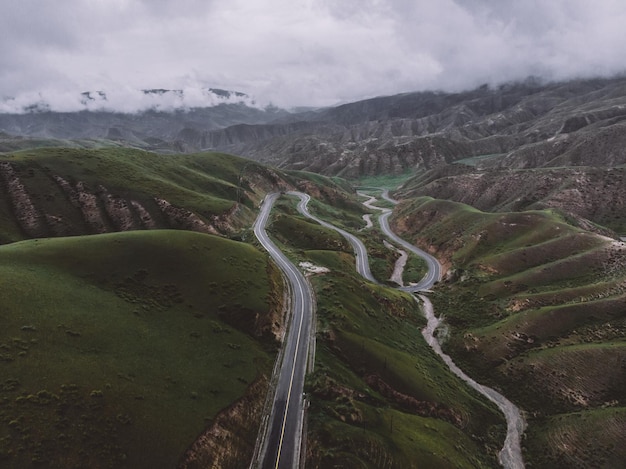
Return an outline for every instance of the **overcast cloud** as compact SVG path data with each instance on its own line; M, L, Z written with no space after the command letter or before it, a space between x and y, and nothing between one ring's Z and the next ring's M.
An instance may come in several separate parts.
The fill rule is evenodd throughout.
M283 107L302 105L323 106L380 95L427 89L454 91L519 79L534 75L553 80L623 73L626 69L626 2L620 0L156 0L3 0L0 4L0 98L14 98L0 110L44 100L55 109L68 110L80 107L80 92L106 90L110 105L127 111L152 105L138 90L150 88L184 89L187 105L205 104L208 96L199 89L213 87L244 91L263 104L270 102Z

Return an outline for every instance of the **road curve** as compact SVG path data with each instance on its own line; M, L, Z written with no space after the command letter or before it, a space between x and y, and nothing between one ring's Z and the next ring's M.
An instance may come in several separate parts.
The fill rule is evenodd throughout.
M505 397L493 389L478 383L466 374L452 361L451 357L443 352L439 343L435 336L435 332L441 323L441 319L435 316L433 306L426 296L418 295L424 305L423 310L428 322L422 333L427 342L442 359L453 373L474 389L485 396L497 406L505 417L507 424L507 433L504 444L498 456L500 464L507 469L524 469L524 465L521 448L521 438L526 426L525 422L519 409ZM429 289L440 279L441 269L439 262L431 255L405 241L390 230L388 219L391 214L391 210L374 206L371 198L364 203L370 208L384 211L379 217L379 223L383 232L393 241L423 258L427 263L429 272L418 284L402 290L414 292ZM394 204L399 203L388 196L388 191L384 190L382 195L384 199Z
M379 216L379 223L384 234L395 243L412 252L423 259L426 263L428 268L426 275L416 284L410 286L402 287L402 291L415 292L431 289L434 284L441 279L441 267L439 263L434 257L410 243L404 240L394 233L390 228L388 220L392 212L387 210Z
M303 407L302 395L314 306L311 289L303 275L272 242L265 231L265 226L274 203L280 194L275 193L267 195L254 226L254 234L288 278L292 296L292 316L283 348L283 355L269 423L263 441L259 467L266 469L298 468L302 433ZM507 419L507 435L504 446L499 455L499 461L507 469L524 469L520 440L525 427L524 421L518 408L495 390L479 384L463 372L442 350L434 334L441 320L435 317L431 302L425 296L421 296L428 324L422 332L427 342L455 374L498 406ZM428 274L417 284L402 290L413 292L430 289L440 279L441 269L437 260L422 250L405 241L392 232L388 223L391 210L373 206L369 199L367 206L383 211L379 218L381 229L390 239L424 259L428 265ZM377 284L370 271L367 252L362 242L353 235L310 214L307 207L311 196L298 192L288 192L300 199L298 211L321 225L337 231L349 241L355 252L357 270L360 275ZM387 193L383 193L384 198L393 203L398 203L389 197Z
M351 244L355 253L356 261L356 269L359 274L366 279L374 283L378 283L372 274L369 265L367 251L364 245L360 239L348 232L316 217L309 212L307 205L310 200L310 196L304 193L292 191L287 194L299 197L300 201L297 207L299 212L305 216L315 221L323 226L338 232Z
M272 207L280 194L274 193L266 196L254 225L254 234L284 274L288 281L291 295L291 316L283 346L281 363L277 381L272 409L259 454L258 467L265 469L292 469L299 466L303 418L303 392L310 338L315 305L311 288L305 277L289 260L270 239L265 229Z
M390 228L388 219L392 213L392 210L373 205L374 197L368 196L362 193L358 193L359 195L371 198L363 204L369 208L383 212L379 217L379 222L382 232L395 243L412 252L423 259L426 263L428 269L426 275L416 284L400 288L401 290L411 292L416 292L430 289L441 278L441 267L438 261L431 255L396 235ZM390 197L387 190L383 190L383 199L394 204L398 203L396 200Z

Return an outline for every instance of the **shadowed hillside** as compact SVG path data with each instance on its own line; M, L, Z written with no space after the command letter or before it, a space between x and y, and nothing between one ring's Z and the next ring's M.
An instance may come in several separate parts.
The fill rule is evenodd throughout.
M0 348L0 402L0 466L20 469L34 465L57 467L173 467L201 433L211 428L218 413L252 391L238 417L233 414L222 430L233 429L235 435L219 441L223 460L251 457L274 357L276 328L282 323L282 287L279 274L262 253L248 245L205 234L167 230L147 231L24 241L0 247L0 284L2 290Z
M280 172L241 158L215 153L169 156L122 148L97 149L39 148L0 156L0 290L2 294L0 352L0 466L18 468L38 464L59 467L182 467L213 466L237 468L251 460L279 339L284 333L284 293L280 273L264 254L249 244L228 240L224 236L250 241L249 230L265 192L302 187L324 200L348 204L348 195L339 184L319 175Z

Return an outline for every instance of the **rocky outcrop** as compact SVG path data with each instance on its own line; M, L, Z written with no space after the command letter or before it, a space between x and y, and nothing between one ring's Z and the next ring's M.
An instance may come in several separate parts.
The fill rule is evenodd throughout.
M177 228L201 232L209 234L217 234L217 230L213 227L202 220L202 219L192 212L183 208L173 206L166 200L158 198L154 198L157 204L171 225Z
M378 375L370 375L365 378L366 384L403 409L415 414L425 417L431 417L445 420L459 427L463 427L463 418L454 410L436 402L420 401L411 396L402 393L396 390L387 383Z
M409 198L419 196L427 196L464 203L485 211L518 211L550 208L559 210L582 228L610 236L616 236L611 231L600 228L597 224L613 229L620 233L626 230L626 170L622 168L581 168L539 169L511 171L504 170L494 171L473 171L466 168L458 173L439 171L407 184L396 193L396 197Z
M15 220L22 232L24 238L79 235L143 229L169 228L190 230L204 233L217 234L229 233L235 229L232 220L239 216L240 206L236 203L227 211L219 215L212 215L208 221L186 208L175 206L165 199L156 197L149 205L113 192L100 183L94 191L83 181L71 182L56 173L48 176L56 183L58 194L52 193L32 195L18 173L9 162L2 162L0 166L0 189L5 193ZM65 198L65 203L58 201L58 197Z
M203 469L207 468L234 469L248 467L253 457L257 433L260 426L264 408L265 397L269 383L267 377L261 376L247 390L245 395L231 406L219 413L213 421L188 449L182 457L177 467L179 469Z
M140 221L142 229L154 229L157 227L156 223L146 208L144 207L138 202L134 200L130 202Z
M0 164L0 179L12 207L15 216L21 229L27 237L40 237L46 235L46 219L36 208L32 201L23 184L10 163L4 162Z

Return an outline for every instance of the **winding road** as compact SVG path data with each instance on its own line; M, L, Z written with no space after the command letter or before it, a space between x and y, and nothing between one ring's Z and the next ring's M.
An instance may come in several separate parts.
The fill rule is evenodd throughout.
M388 238L398 245L422 258L427 263L427 274L417 284L399 288L404 291L413 292L423 291L430 289L436 282L440 280L441 272L441 267L436 258L401 238L390 229L389 222L389 218L392 213L392 210L373 205L374 197L370 197L368 201L364 202L364 205L371 209L378 210L383 212L378 218L381 229ZM388 192L384 190L383 195L384 199L394 204L399 202L389 197ZM359 193L362 196L367 197L365 194Z
M273 243L265 231L265 227L274 203L280 194L276 193L266 196L254 226L254 234L286 276L291 292L291 305L292 313L282 351L272 409L265 430L256 466L264 469L295 468L299 467L304 407L302 395L315 305L311 288L304 276ZM500 463L507 469L524 469L520 440L525 427L525 423L518 408L495 390L479 384L467 375L443 352L434 334L441 321L435 317L431 302L425 296L419 295L428 322L422 333L426 341L456 375L497 405L505 416L507 423L507 437L499 456ZM434 257L399 237L390 229L388 220L392 210L372 205L373 196L364 205L383 212L378 219L383 233L394 242L424 259L428 267L428 272L418 284L400 288L413 293L430 289L440 279L441 266ZM298 211L323 226L337 231L349 241L355 253L357 272L367 280L378 283L371 274L366 248L357 237L310 214L307 206L311 196L298 192L287 193L299 197ZM385 190L382 197L392 203L396 203Z
M524 469L524 465L521 448L521 438L526 426L525 422L519 409L505 397L493 389L478 383L466 374L452 361L451 357L443 352L435 334L437 329L441 323L441 319L435 316L432 304L425 295L417 295L423 305L423 310L427 320L427 326L422 330L422 334L429 345L442 359L453 373L496 405L503 414L507 423L507 433L504 444L499 454L499 462L505 469ZM379 223L384 234L398 244L423 258L428 266L428 273L419 283L410 287L403 287L402 290L413 292L423 291L429 289L440 279L441 267L438 261L431 255L398 237L390 228L388 219L392 212L388 209L375 206L371 202L376 199L371 197L364 204L369 208L384 211L379 217ZM384 199L394 204L399 203L391 198L386 190L382 194ZM367 197L364 193L359 195Z
M366 279L374 283L378 283L371 273L369 264L367 251L365 246L360 239L348 232L316 217L308 211L308 204L311 199L309 195L299 192L292 191L287 194L300 197L300 201L297 207L299 212L305 216L315 221L323 226L336 231L342 235L351 245L354 251L356 260L356 269L359 274Z

